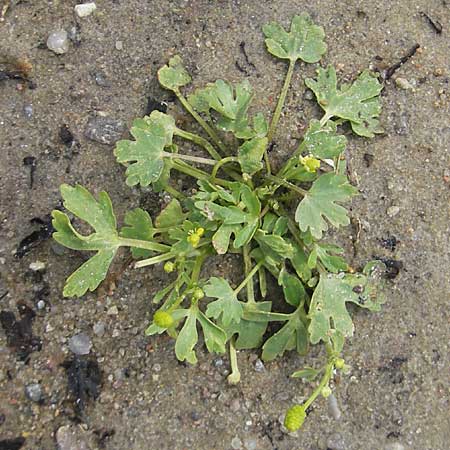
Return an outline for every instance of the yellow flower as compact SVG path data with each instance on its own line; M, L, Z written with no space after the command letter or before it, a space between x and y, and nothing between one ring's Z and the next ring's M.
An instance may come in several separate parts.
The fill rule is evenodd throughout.
M317 159L312 156L313 155L309 155L305 157L300 156L300 162L305 168L307 172L311 173L315 173L320 167L320 160Z

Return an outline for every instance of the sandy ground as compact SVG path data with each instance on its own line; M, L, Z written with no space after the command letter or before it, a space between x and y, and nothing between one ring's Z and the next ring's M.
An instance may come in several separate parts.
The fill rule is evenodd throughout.
M18 353L8 346L5 332L0 330L0 448L39 450L60 449L158 449L401 450L447 450L450 444L449 311L450 290L449 273L450 124L449 105L450 4L445 1L317 1L97 0L97 12L83 19L74 17L72 0L14 1L0 25L0 70L10 70L12 60L30 61L32 86L19 80L0 80L0 309L26 318L36 312L27 344L42 349L31 353L26 361L18 361ZM115 163L111 147L85 138L85 126L91 117L107 116L127 124L145 112L149 97L169 103L169 109L181 119L182 109L157 84L156 71L174 53L180 53L194 77L194 87L219 78L235 81L247 78L257 91L256 109L271 113L287 67L266 53L260 27L272 19L287 25L294 14L307 10L326 31L329 50L322 62L337 65L340 80L350 80L366 67L384 69L400 60L416 44L421 45L415 56L397 70L384 89L382 123L386 133L370 141L351 137L347 154L352 175L362 194L352 204L353 225L339 235L352 265L359 266L374 256L402 262L402 269L387 285L387 303L380 314L356 313L356 333L343 354L352 367L351 375L341 379L335 394L343 416L335 421L323 399L317 403L300 433L289 435L281 429L280 418L288 405L308 394L310 387L287 377L302 365L319 365L324 356L320 347L304 358L291 354L262 368L255 351L238 354L244 381L237 387L227 386L228 360L200 352L197 367L180 366L173 353L173 342L163 337L147 338L143 334L152 310L149 298L166 280L161 268L137 271L125 267L125 253L115 269L124 273L98 292L81 299L62 299L63 280L83 261L83 255L60 248L45 239L20 258L13 255L22 239L38 229L45 238L45 226L31 219L46 217L60 203L59 184L79 182L95 192L105 188L111 195L120 220L128 208L142 205L154 215L164 200L150 191L126 188L122 168ZM78 423L67 385L68 340L80 331L92 339L91 358L97 362L103 377L98 399L89 401ZM314 75L314 65L297 67L278 136L275 159L280 161L293 150L309 119L320 115L317 106L306 97L302 77ZM66 54L57 56L45 47L49 32L59 29L71 31L73 40ZM236 260L217 261L217 271L231 275L239 269ZM38 403L25 396L25 387L36 382L42 387ZM44 261L46 269L41 276L29 270L30 263ZM395 83L397 76L410 82L406 90ZM73 141L61 130L65 125L73 136ZM95 378L95 365L86 370Z

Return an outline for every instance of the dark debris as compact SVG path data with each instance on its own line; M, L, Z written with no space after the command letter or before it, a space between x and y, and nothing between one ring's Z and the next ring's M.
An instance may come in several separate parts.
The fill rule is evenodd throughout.
M25 438L21 437L17 437L17 438L1 440L0 443L0 450L17 450L21 449L25 442Z
M42 342L40 338L33 335L32 324L34 318L36 314L29 306L24 303L19 303L17 306L18 308L20 319L16 318L15 314L11 311L4 310L0 312L0 323L6 334L8 347L15 351L17 359L23 361L28 362L30 354L35 351L40 351L42 347Z
M159 111L163 113L167 113L167 106L168 108L167 102L163 101L160 101L156 99L151 96L150 95L147 99L147 104L144 113L144 115L150 115L154 110Z
M42 242L50 238L54 230L51 222L52 220L50 215L46 215L43 219L36 217L30 220L30 223L38 225L39 229L34 231L21 240L16 250L15 256L18 258L22 258L24 256L37 246Z
M387 81L388 80L392 77L397 70L411 58L412 58L420 47L420 44L416 43L415 45L410 48L406 54L402 57L401 57L399 61L386 69L382 75L382 78Z
M427 14L424 12L419 13L424 17L430 26L436 33L437 34L441 34L443 29L443 27L441 23L437 20L433 19Z
M396 245L397 247L398 242L397 238L394 236L386 236L388 237L379 239L381 246L393 252L394 251L396 250Z
M101 370L95 357L93 356L80 356L76 355L65 360L62 366L66 369L66 373L68 378L68 388L74 400L75 411L79 419L84 418L84 410L91 399L96 400L100 393L101 388L102 376Z

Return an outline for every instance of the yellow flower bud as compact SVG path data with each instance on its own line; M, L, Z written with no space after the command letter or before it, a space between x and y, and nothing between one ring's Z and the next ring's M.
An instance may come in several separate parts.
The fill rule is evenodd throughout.
M197 234L190 234L187 239L190 244L195 248L199 244L200 238L201 237Z
M166 273L170 273L174 271L175 269L175 263L169 261L164 264L164 270Z
M156 325L162 328L167 328L171 327L174 323L174 319L173 318L168 312L159 310L160 311L156 311L153 317L153 320Z
M196 287L193 292L192 297L195 300L199 300L205 296L204 292L201 288L197 287Z
M343 358L337 358L335 362L335 365L336 369L340 370L344 368L345 362Z
M196 229L196 234L200 237L202 237L205 231L204 228L200 227Z
M305 157L300 156L300 161L303 166L304 166L306 171L310 173L315 173L320 167L320 160L317 159L310 155L309 155Z
M306 413L302 405L295 405L291 407L287 411L284 422L284 425L288 431L293 432L298 430L302 425L306 417Z
M321 395L325 398L327 398L331 395L332 391L330 387L327 385L323 387L321 391Z

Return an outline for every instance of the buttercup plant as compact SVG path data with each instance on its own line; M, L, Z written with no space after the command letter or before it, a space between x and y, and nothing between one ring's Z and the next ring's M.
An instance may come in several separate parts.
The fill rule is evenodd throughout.
M170 276L171 282L153 296L153 305L160 305L146 331L147 335L167 333L175 339L175 355L181 361L197 363L196 349L200 329L209 352L224 353L228 344L231 364L230 383L239 383L240 377L236 350L262 348L262 360L271 361L292 349L305 355L310 344L324 343L328 357L322 369L307 367L291 375L313 382L320 377L316 387L304 404L291 406L286 415L285 425L288 430L297 430L302 424L310 406L318 396L329 397L334 373L348 369L341 355L345 339L352 336L354 327L346 303L373 311L380 310L379 279L385 268L378 262L371 262L358 274L342 258L343 248L321 241L329 226L340 227L350 224L348 212L342 205L358 193L346 177L344 153L347 139L337 128L346 122L357 135L370 138L380 131L378 119L381 110L379 96L382 86L374 75L364 70L352 84L337 86L336 71L332 66L317 69L317 79L306 79L305 84L313 91L324 114L320 120L313 119L297 148L279 170L274 171L268 154L297 62L318 63L326 50L323 28L314 24L306 13L293 18L289 33L274 22L263 27L267 49L273 56L289 61L286 77L270 124L261 113L250 119L248 111L253 95L248 81L233 85L221 79L185 96L180 89L192 81L179 56L174 56L158 73L159 84L172 92L203 129L208 139L179 128L172 116L156 111L133 122L131 133L134 139L118 141L114 152L118 162L126 166L126 183L130 186L151 186L155 192L167 192L173 198L154 220L142 209L136 208L124 215L125 226L118 230L109 195L101 191L97 200L82 186L61 185L64 207L75 216L91 225L93 233L87 236L77 233L66 213L53 211L54 240L72 249L97 252L67 279L63 292L65 296L81 296L96 289L105 278L119 247L130 247L137 269L161 263ZM237 287L222 277L202 278L202 267L209 257L228 253L241 254L245 275ZM197 179L197 189L188 195L178 191L172 182L177 171ZM185 139L201 147L209 157L181 154L179 144ZM280 287L280 298L267 298L267 276L273 277ZM268 322L279 322L278 332L266 337Z

